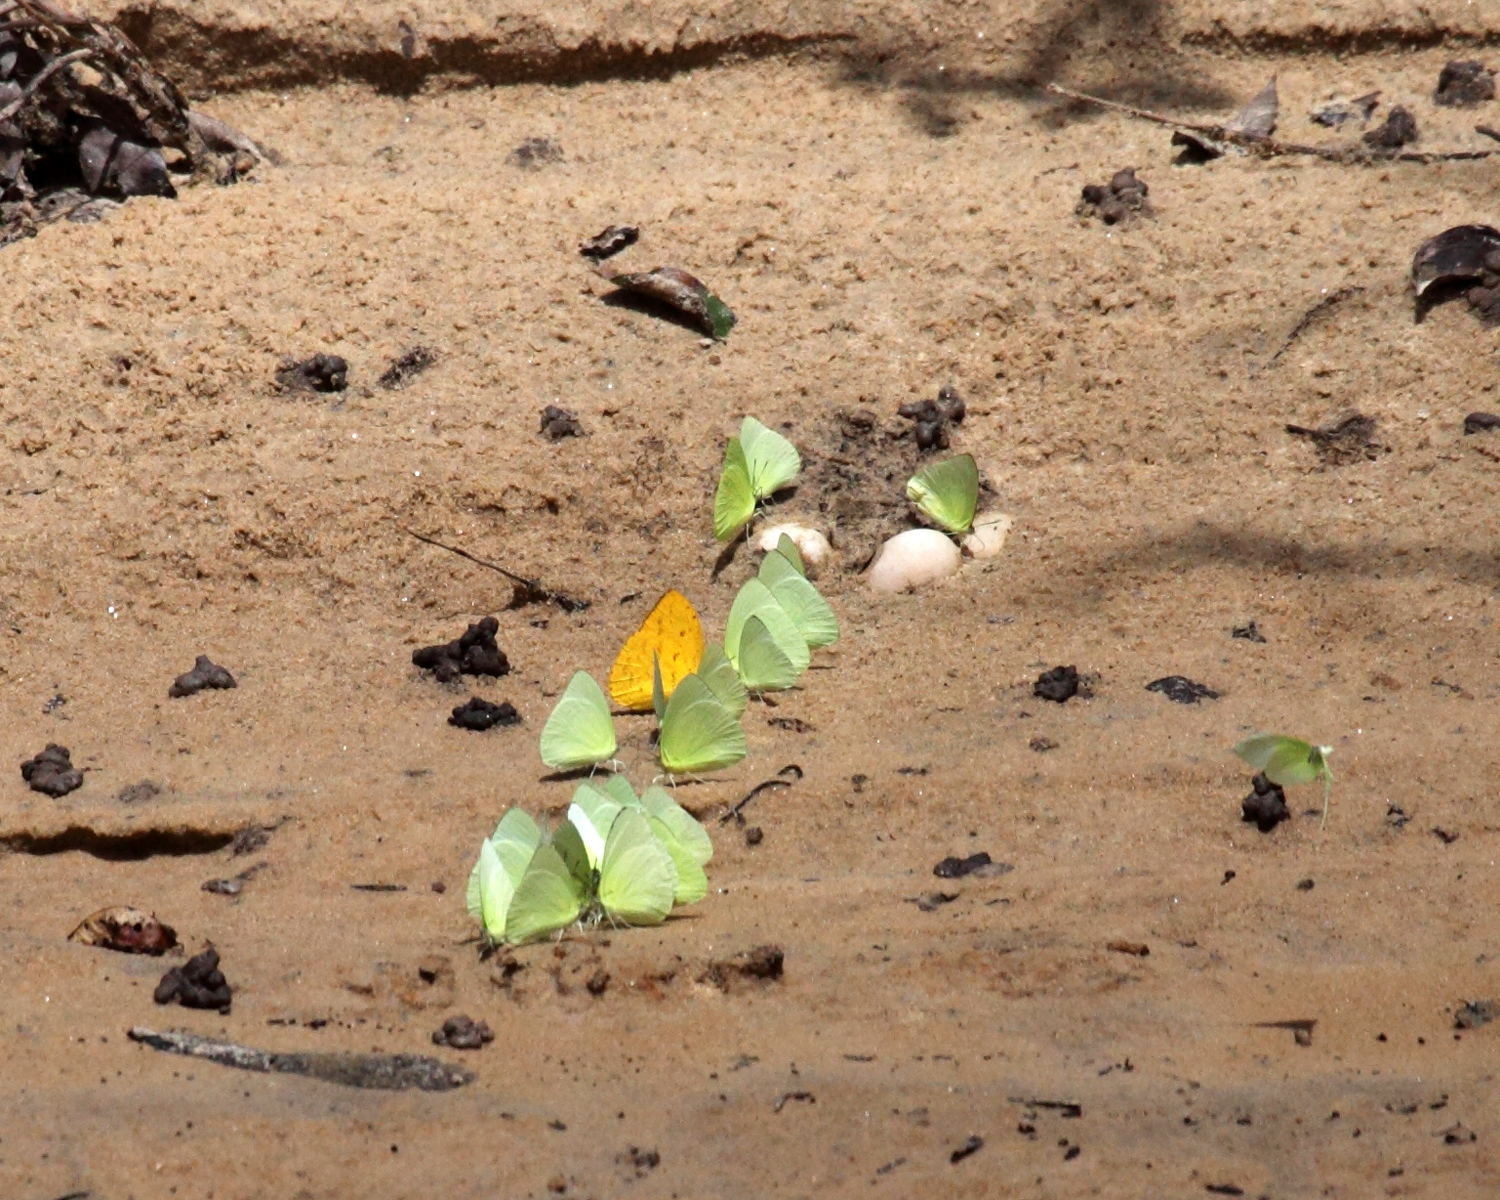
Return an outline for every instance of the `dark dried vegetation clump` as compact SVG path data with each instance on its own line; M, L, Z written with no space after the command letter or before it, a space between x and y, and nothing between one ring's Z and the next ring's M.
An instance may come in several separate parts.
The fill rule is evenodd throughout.
M1115 173L1107 185L1091 184L1084 186L1076 212L1081 217L1098 216L1105 224L1112 225L1120 223L1135 215L1150 215L1150 208L1146 199L1149 189L1146 183L1136 177L1135 168L1123 168Z
M21 774L32 790L58 798L82 786L84 775L71 764L70 752L66 747L49 743L41 752L21 764Z
M419 668L433 670L438 681L445 683L453 681L464 675L499 677L509 673L510 665L507 657L497 644L498 620L492 616L469 626L461 637L449 643L424 647L413 652L412 663Z

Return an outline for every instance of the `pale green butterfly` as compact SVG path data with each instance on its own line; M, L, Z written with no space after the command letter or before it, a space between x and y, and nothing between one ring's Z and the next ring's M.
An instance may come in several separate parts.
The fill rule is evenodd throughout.
M516 944L534 940L566 927L579 919L587 894L584 885L570 869L557 849L550 843L537 848L511 900L505 924L504 941Z
M1332 778L1327 759L1333 749L1329 746L1316 746L1305 741L1281 735L1262 734L1245 739L1233 748L1235 754L1264 774L1272 783L1283 787L1309 783L1322 778L1325 784L1325 799L1322 822L1326 823Z
M924 515L950 533L962 536L971 530L978 496L978 471L973 455L963 454L932 464L913 477L907 484L907 495Z
M658 741L658 751L663 768L670 773L689 773L719 769L740 761L747 754L747 741L738 720L697 674L685 676L666 704L660 726Z
M792 482L802 469L800 455L790 441L748 415L743 421L739 435L729 440L724 465L715 498L714 519L716 538L726 542L753 518L757 501L765 499Z
M540 740L540 755L543 762L555 770L567 771L593 765L611 759L617 750L617 740L608 701L598 683L586 671L576 671L544 726Z
M596 779L590 781L591 786L606 793L623 806L641 808L641 802L628 780L623 774L616 773L610 775L601 783Z
M646 816L632 809L622 809L611 826L599 872L598 903L606 915L615 921L631 925L652 925L661 923L672 908L677 887L677 869L671 853L653 831Z
M728 541L754 517L756 500L751 487L748 467L741 441L738 437L731 437L726 448L725 461L715 495L714 510L714 525L716 537L719 541Z
M505 813L493 833L482 845L480 857L469 877L466 898L469 913L484 923L488 931L493 923L496 932L492 935L497 941L503 934L505 915L510 899L542 837L541 831L532 818L522 810L513 808ZM495 858L490 868L492 874L488 894L491 913L487 919L484 912L486 874L481 868L485 860L485 846ZM500 868L500 877L493 877L494 868Z
M838 621L827 602L794 564L779 549L766 554L757 576L769 589L803 636L810 649L832 645L839 637Z
M597 869L602 858L608 832L619 813L625 806L614 797L588 783L582 783L576 790L567 814L567 823L576 829L587 851L589 867ZM632 807L638 806L638 801Z
M592 860L581 829L570 819L562 822L552 834L551 844L577 883L585 904L596 893L597 879L597 860Z
M789 689L795 685L800 673L770 634L759 616L751 616L741 632L737 667L740 678L748 692L759 693Z
M778 540L775 550L786 558L796 569L799 574L806 575L805 565L800 552L795 542L786 533L782 533Z
M646 812L652 820L661 822L668 830L672 838L699 867L706 865L713 857L713 844L706 829L684 808L678 804L665 789L653 784L642 794L641 801Z
M745 624L752 616L759 617L773 639L800 675L810 665L810 652L806 641L794 622L769 588L760 579L752 578L743 585L732 604L725 631L725 652L739 670L739 643Z
M738 718L743 713L748 701L748 694L735 668L720 644L710 644L705 649L703 657L696 673L734 717Z

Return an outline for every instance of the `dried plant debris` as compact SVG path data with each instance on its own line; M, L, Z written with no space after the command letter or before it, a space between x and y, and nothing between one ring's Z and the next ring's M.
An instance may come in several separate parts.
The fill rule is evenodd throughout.
M475 1021L465 1014L459 1014L447 1018L440 1029L433 1032L432 1037L434 1044L460 1050L478 1050L494 1040L494 1034L485 1021Z
M981 851L964 858L948 856L938 862L933 869L933 875L942 878L957 878L972 875L980 877L998 877L1010 873L1014 868L1010 863L994 862L988 852Z
M69 749L49 742L43 750L20 766L22 776L32 790L57 798L65 795L83 786L83 773L72 766Z
M595 262L600 262L619 253L639 240L639 226L611 225L600 233L582 243L579 249L581 255Z
M1119 224L1136 215L1150 215L1150 207L1146 199L1149 189L1145 182L1137 178L1133 166L1116 171L1107 185L1089 184L1083 187L1080 201L1075 211L1081 217L1097 216L1107 225Z
M540 432L555 442L567 437L582 437L585 431L573 413L554 405L548 405L541 411Z
M407 350L391 362L378 379L378 383L387 390L395 390L403 387L438 361L437 351L430 347L419 345Z
M496 704L475 696L463 705L454 708L448 720L449 724L462 729L483 732L500 725L510 726L520 722L521 718L514 706L508 702Z
M343 392L347 386L348 363L342 357L319 352L308 358L300 361L284 360L275 375L276 385L280 391L330 393Z
M950 445L949 426L963 423L968 408L962 397L952 385L945 385L939 389L937 400L926 400L904 404L898 408L898 415L913 421L913 432L919 451L946 450ZM872 414L855 414L865 416Z
M1500 417L1495 414L1480 412L1473 412L1466 416L1463 423L1463 432L1465 436L1500 429Z
M1418 303L1418 319L1436 303L1460 291L1485 325L1500 324L1500 231L1486 225L1464 225L1450 228L1422 243L1413 258L1412 277Z
M615 287L666 306L685 316L719 340L725 339L737 321L733 312L696 277L677 267L662 266L648 272L611 274L602 266L598 269Z
M784 952L779 945L765 944L726 959L712 961L699 981L709 983L723 991L730 991L736 982L761 983L776 981L782 978L784 965Z
M160 794L162 790L161 786L151 779L144 779L136 783L125 786L115 796L116 801L123 804L131 804L143 802L154 798Z
M1396 106L1391 109L1382 125L1364 134L1362 139L1365 144L1377 149L1395 150L1419 141L1419 134L1415 118L1407 109L1401 106Z
M1496 94L1495 73L1483 63L1476 61L1452 61L1443 66L1433 98L1435 104L1450 107L1472 107L1494 99Z
M1252 793L1242 801L1242 821L1255 823L1261 833L1269 833L1279 823L1290 819L1283 789L1269 780L1262 772L1252 779Z
M1220 693L1206 686L1179 675L1172 675L1152 681L1145 686L1145 690L1159 693L1176 703L1187 705L1195 704L1204 699L1220 699Z
M205 951L189 959L183 965L173 967L166 972L153 993L153 999L158 1004L178 1003L185 1007L199 1009L215 1009L226 1016L231 1010L232 990L219 968L219 955L215 948L209 946Z
M177 677L169 689L169 698L184 698L206 689L237 689L237 682L228 670L215 664L206 655L198 655L192 670Z
M1466 1001L1455 1013L1454 1028L1462 1030L1479 1028L1489 1024L1500 1017L1500 1004L1493 1000Z
M1033 684L1033 693L1036 697L1062 704L1079 693L1080 687L1079 675L1075 666L1068 665L1055 667L1042 673Z
M256 824L247 825L236 832L230 843L231 856L238 857L255 853L264 848L269 842L277 826L263 826Z
M1254 643L1267 644L1267 639L1258 628L1256 621L1252 619L1242 626L1233 627L1231 631L1231 637L1235 639L1246 640Z
M1377 91L1352 99L1342 95L1335 95L1313 109L1309 114L1309 121L1327 128L1338 129L1348 122L1357 120L1363 125L1367 124L1378 106L1381 93Z
M90 946L105 948L125 953L159 956L178 945L175 930L159 921L155 915L130 906L112 906L101 909L84 919L69 935L69 940Z
M525 169L534 169L562 161L564 156L561 146L552 138L532 136L525 139L511 151L507 158L509 164Z
M412 652L412 663L419 668L433 670L438 682L448 683L464 675L500 677L509 673L511 668L507 657L497 644L498 620L491 616L469 625L462 636L449 643L425 647Z
M196 1058L243 1070L295 1074L339 1085L365 1089L443 1091L455 1089L474 1081L473 1073L426 1056L343 1053L276 1053L200 1037L183 1031L157 1031L138 1026L130 1029L128 1035L132 1040L162 1051Z
M1279 101L1276 78L1274 76L1242 111L1222 126L1222 131L1236 139L1255 140L1268 139L1275 129L1279 113ZM1244 154L1248 151L1235 140L1224 139L1199 131L1180 128L1173 132L1170 145L1184 147L1180 159L1186 162L1206 162L1229 153Z
M1351 412L1335 418L1316 428L1288 424L1284 427L1287 433L1309 439L1314 443L1320 458L1325 465L1347 465L1358 461L1373 460L1386 448L1375 443L1374 438L1378 425L1376 418L1356 412Z

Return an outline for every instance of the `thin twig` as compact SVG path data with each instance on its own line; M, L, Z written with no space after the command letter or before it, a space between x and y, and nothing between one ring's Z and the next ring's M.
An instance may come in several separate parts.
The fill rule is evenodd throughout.
M403 530L417 540L455 554L485 568L498 572L516 584L530 589L540 587L534 580L527 579L499 565L482 559L464 549L447 544L409 529Z
M95 52L91 49L86 48L72 51L53 60L44 67L27 83L20 96L0 110L0 123L10 120L23 108L35 93L52 75L76 62L93 56Z
M1493 140L1500 141L1500 132L1490 126L1483 124L1478 124L1474 127L1476 132Z
M499 565L480 558L464 549L447 544L407 528L403 530L417 540L455 554L476 564L501 574L515 585L515 596L510 607L515 608L531 602L553 602L568 613L585 610L591 603L550 590L535 580L525 578Z
M725 824L738 817L746 805L763 791L779 787L790 787L797 780L803 778L803 770L796 764L790 764L777 772L777 777L764 781L756 786L720 818L719 824ZM792 779L783 779L790 772L796 772Z
M1270 360L1270 364L1277 362L1292 345L1318 317L1344 300L1364 292L1365 288L1358 286L1347 286L1332 293L1322 299L1305 313Z

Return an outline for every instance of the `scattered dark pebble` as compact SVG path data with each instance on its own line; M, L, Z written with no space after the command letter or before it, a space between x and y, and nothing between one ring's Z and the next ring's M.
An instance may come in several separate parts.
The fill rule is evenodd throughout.
M1397 105L1390 110L1384 123L1363 135L1363 140L1366 144L1378 149L1397 149L1419 141L1419 133L1414 116L1405 107Z
M981 851L965 858L950 856L946 857L936 864L932 871L934 875L941 878L957 878L972 875L983 877L998 877L1009 873L1014 869L1011 864L993 861L987 852Z
M929 769L925 766L920 767L910 766L903 766L896 769L896 774L904 776L926 776Z
M1433 98L1435 104L1450 107L1471 107L1493 99L1496 93L1495 74L1484 63L1476 61L1451 61L1442 68Z
M573 413L553 405L547 405L541 412L540 432L555 441L568 437L582 437L585 431Z
M1126 220L1134 214L1151 213L1146 198L1149 190L1146 183L1136 177L1134 168L1123 168L1115 173L1107 185L1091 184L1083 186L1080 202L1076 209L1077 215L1084 217L1096 215L1106 224L1113 225Z
M1079 693L1079 675L1075 666L1068 665L1055 667L1042 673L1033 684L1033 694L1038 697L1062 704Z
M761 844L765 838L762 829L758 825L748 827L745 831L745 839L747 846L753 847Z
M50 715L63 707L67 704L67 699L59 692L42 705L42 713L45 715Z
M277 371L275 377L278 388L284 391L310 391L324 393L343 392L347 386L348 364L343 357L319 353L299 362L285 360Z
M189 696L206 689L237 689L237 682L229 671L215 664L205 655L198 655L192 670L177 677L169 689L169 697L178 698Z
M625 1161L639 1172L654 1170L661 1163L661 1156L655 1148L648 1149L632 1146L626 1152Z
M699 982L708 982L723 990L728 990L736 980L763 982L777 980L783 977L784 952L780 946L772 944L764 944L744 953L711 963Z
M1473 412L1466 416L1463 425L1463 432L1466 436L1494 430L1500 427L1500 417L1494 414L1482 412Z
M446 883L441 880L433 880L430 885L431 891L436 894L445 894L446 890Z
M391 362L378 379L378 383L385 389L392 390L401 388L436 363L438 358L437 351L430 347L418 345L407 350Z
M510 702L495 704L476 696L464 704L454 708L448 720L449 724L463 729L482 732L499 725L513 725L521 722L521 717Z
M1137 957L1147 957L1150 953L1149 946L1144 943L1131 942L1125 940L1117 939L1106 943L1106 949L1112 952L1125 954Z
M918 449L924 451L945 449L950 446L949 426L962 423L967 411L966 404L953 385L943 385L936 400L926 400L904 404L898 408L898 414L915 422L913 430Z
M1244 625L1233 627L1231 631L1232 638L1250 641L1254 643L1264 644L1268 641L1258 628L1256 621L1252 619Z
M49 742L43 750L20 766L21 774L32 790L57 798L62 797L83 785L83 773L72 766L69 749Z
M978 1135L970 1135L961 1146L951 1152L950 1157L950 1162L956 1164L977 1152L984 1144L983 1138Z
M1221 882L1221 886L1227 885L1227 884L1237 877L1237 873L1234 869L1229 869L1224 872Z
M1292 424L1285 425L1285 432L1312 440L1324 465L1344 465L1364 460L1374 460L1384 448L1373 442L1378 425L1377 419L1357 412L1349 412L1333 419L1316 428L1309 428Z
M495 617L487 617L470 625L461 637L449 643L425 647L412 652L412 663L419 668L433 670L438 681L446 684L464 674L500 677L509 673L510 665L506 656L499 648L496 640L499 624Z
M1454 1013L1455 1029L1475 1029L1487 1025L1500 1016L1500 1004L1492 1000L1467 1001Z
M622 251L637 242L639 238L639 227L624 225L610 225L600 233L582 243L579 249L581 255L596 262L602 261Z
M1205 1191L1211 1194L1229 1196L1245 1196L1244 1189L1236 1185L1228 1183L1212 1184L1205 1185Z
M1030 739L1029 746L1034 752L1040 753L1044 753L1058 748L1059 743L1045 736L1038 735Z
M1077 1145L1072 1145L1067 1148L1064 1155L1064 1161L1070 1161L1081 1155L1081 1148Z
M592 996L599 997L605 993L611 980L611 974L602 968L598 968L585 983L586 989Z
M507 161L512 165L526 169L538 168L545 165L558 162L563 159L563 151L560 145L550 137L527 137L509 153Z
M1146 690L1163 694L1171 701L1186 705L1196 704L1202 699L1219 699L1221 694L1206 686L1179 675L1173 675L1154 680L1146 685Z
M1385 823L1395 829L1402 829L1410 822L1411 818L1399 805L1389 804L1387 813L1385 817Z
M1441 1132L1445 1145L1462 1145L1472 1143L1477 1140L1477 1135L1459 1122Z
M458 1050L479 1050L494 1039L494 1034L485 1021L476 1022L467 1015L460 1014L447 1018L440 1029L432 1033L432 1041L436 1044Z
M1437 838L1445 844L1451 844L1459 840L1460 834L1455 831L1451 831L1438 827L1433 827L1432 832Z
M231 856L242 856L257 852L269 843L273 830L272 828L252 824L244 827L236 832L230 844Z
M117 794L115 798L117 802L125 804L139 803L152 799L161 793L161 787L154 781L150 779L145 779L136 783L123 787Z
M802 734L816 731L816 727L799 718L779 716L766 718L768 726Z
M206 881L202 885L201 890L208 893L232 896L239 895L243 889L244 881L240 878L219 878Z
M171 968L164 975L153 993L153 1000L159 1004L178 1003L184 1007L199 1009L216 1009L223 1015L231 1011L232 990L219 968L220 959L216 950L211 946L201 953L189 959L182 965Z
M862 774L856 774L851 777L851 782L853 789L856 793L862 793L864 786L869 780L869 776Z
M1296 890L1305 892L1313 890L1315 886L1315 881L1311 878L1304 878L1295 885Z
M1242 821L1256 823L1261 833L1269 833L1279 823L1290 819L1283 789L1269 780L1263 773L1258 773L1252 781L1252 793L1242 801Z
M158 956L178 945L175 930L163 923L153 914L128 906L112 906L98 911L83 920L69 935L69 940L92 946L106 948L120 952Z
M943 905L954 901L960 897L960 892L949 893L938 891L935 891L908 898L908 902L914 903L921 912L933 912Z

